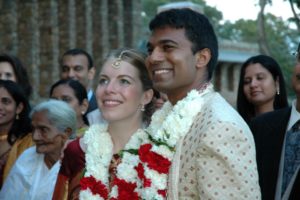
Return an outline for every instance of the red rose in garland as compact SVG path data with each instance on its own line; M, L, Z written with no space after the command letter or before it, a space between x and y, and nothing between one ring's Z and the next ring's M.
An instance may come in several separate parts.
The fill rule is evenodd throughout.
M85 190L90 189L90 190L94 195L97 194L98 194L105 199L109 198L108 197L108 191L105 185L95 179L94 177L90 176L88 177L83 177L80 181L80 185L82 190Z
M123 180L116 178L114 181L114 185L117 185L118 187L118 196L119 196L118 200L138 200L139 198L137 192L134 191L136 187L137 187L135 183L129 183L124 180Z
M148 167L151 169L155 170L160 173L164 173L164 174L168 173L171 163L169 160L160 155L156 153L151 151L152 145L150 144L145 144L141 146L139 152L140 160L143 162L147 163Z

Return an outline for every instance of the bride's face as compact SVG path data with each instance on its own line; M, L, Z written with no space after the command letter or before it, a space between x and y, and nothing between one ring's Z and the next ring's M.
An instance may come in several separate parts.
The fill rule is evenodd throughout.
M121 61L118 68L112 66L116 59L109 59L103 66L99 76L99 81L96 92L97 102L102 114L104 119L109 122L113 122L121 120L132 120L130 119L142 120L142 116L141 107L144 101L145 93L142 88L142 83L139 77L139 71L134 66L129 63L125 61Z

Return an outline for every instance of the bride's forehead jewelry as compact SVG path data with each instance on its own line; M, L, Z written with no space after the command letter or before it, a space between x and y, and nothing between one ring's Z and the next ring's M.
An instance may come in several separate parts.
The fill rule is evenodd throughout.
M122 61L126 61L127 61L129 57L129 60L132 59L140 60L138 61L144 63L144 58L140 55L132 50L123 50L118 57L112 64L112 67L116 69L120 68L120 65ZM126 59L125 57L127 57L127 59ZM125 58L125 60L123 59Z
M112 64L112 67L116 69L120 68L120 64L122 60L120 55Z
M115 58L117 59L112 63L112 67L116 69L120 68L120 64L122 60L122 58L124 54L125 53L130 51L126 50L123 50L125 51L122 51L118 57L119 58Z

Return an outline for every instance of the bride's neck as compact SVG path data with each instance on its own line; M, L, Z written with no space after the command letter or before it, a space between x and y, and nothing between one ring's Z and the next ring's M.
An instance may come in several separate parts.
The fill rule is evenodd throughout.
M127 123L128 124L113 123L108 126L108 131L112 138L113 144L114 145L113 149L113 153L115 154L120 152L125 146L128 142L130 138L138 129L142 127L142 123L131 124Z

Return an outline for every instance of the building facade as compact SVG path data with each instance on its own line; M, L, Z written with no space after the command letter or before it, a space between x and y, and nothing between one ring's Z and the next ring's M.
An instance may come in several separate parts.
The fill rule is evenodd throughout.
M237 93L241 66L249 57L254 56L259 54L259 49L257 44L242 43L242 42L235 43L227 40L223 40L219 38L219 56L218 63L215 70L213 78L213 82L216 90L221 93L228 102L235 107L236 105Z
M94 59L95 66L99 70L102 61L110 49L121 47L136 47L141 35L141 27L142 23L141 14L142 7L141 0L69 0L0 0L0 52L10 53L19 57L27 68L34 91L32 98L34 102L43 97L48 97L49 86L59 79L59 61L60 57L67 49L74 48L82 48L91 54Z
M0 52L10 53L19 57L27 68L34 90L31 101L36 102L41 98L47 98L50 86L59 79L60 68L59 65L60 56L68 49L73 48L82 48L91 54L94 59L96 70L100 69L103 59L110 50L121 47L129 47L136 48L141 46L141 41L145 41L148 36L145 30L142 15L142 0L34 0L0 0ZM240 43L236 44L230 41L226 41L219 39L220 52L219 53L219 61L214 75L213 82L217 91L218 91L233 105L235 105L240 66L248 57L258 54L258 47L254 45ZM160 11L171 8L172 6L179 7L185 6L203 13L202 7L190 2L178 2L171 5L166 5L159 7Z

